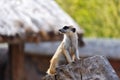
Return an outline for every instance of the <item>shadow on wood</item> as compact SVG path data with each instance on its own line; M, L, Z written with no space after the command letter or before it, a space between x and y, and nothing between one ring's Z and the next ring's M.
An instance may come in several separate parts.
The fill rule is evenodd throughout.
M45 80L120 80L116 73L106 58L102 56L92 56L94 57L89 57L82 60L76 61L67 65L63 65L58 67L57 69L56 67L56 74L52 76L48 75L47 75L42 79Z

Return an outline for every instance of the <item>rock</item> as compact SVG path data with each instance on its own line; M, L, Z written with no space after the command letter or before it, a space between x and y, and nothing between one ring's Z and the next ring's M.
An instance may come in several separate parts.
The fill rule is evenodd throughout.
M106 58L102 56L92 56L94 57L90 57L83 59L82 59L78 61L76 61L67 65L63 65L58 67L57 69L56 67L56 74L52 76L48 75L47 75L42 79L45 80L119 80L119 78L114 70Z

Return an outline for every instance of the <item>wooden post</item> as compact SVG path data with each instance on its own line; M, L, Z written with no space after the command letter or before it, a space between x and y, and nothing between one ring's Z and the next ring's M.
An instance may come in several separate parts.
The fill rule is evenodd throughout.
M10 72L10 80L23 80L24 78L24 44L22 43L18 43L20 44L9 44L9 58Z

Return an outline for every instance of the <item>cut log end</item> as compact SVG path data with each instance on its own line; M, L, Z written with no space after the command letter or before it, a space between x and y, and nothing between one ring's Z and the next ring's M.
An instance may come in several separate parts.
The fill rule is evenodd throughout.
M116 73L106 58L102 56L92 56L94 57L89 57L82 60L76 61L73 63L67 64L69 65L64 65L60 66L57 68L56 69L56 74L54 75L47 75L42 79L45 80L120 80Z

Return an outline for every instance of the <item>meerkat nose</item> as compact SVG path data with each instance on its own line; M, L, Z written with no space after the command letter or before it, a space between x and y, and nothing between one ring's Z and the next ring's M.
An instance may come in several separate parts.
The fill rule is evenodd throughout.
M61 29L58 30L61 32Z

